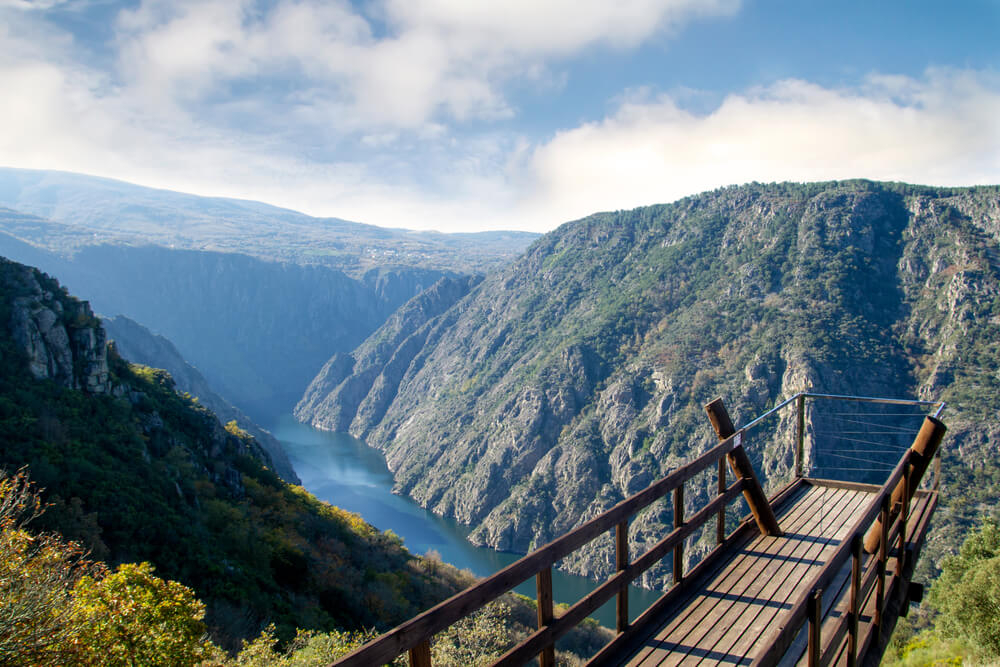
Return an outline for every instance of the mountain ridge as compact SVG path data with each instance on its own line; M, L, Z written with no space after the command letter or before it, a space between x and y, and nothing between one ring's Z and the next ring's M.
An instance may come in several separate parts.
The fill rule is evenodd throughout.
M82 246L109 242L243 253L265 259L331 266L357 277L373 267L408 267L450 272L479 273L502 265L515 257L539 235L529 232L501 231L455 234L381 227L334 218L320 218L264 203L247 200L204 196L140 186L121 181L66 172L0 168L0 206L60 223L40 232L23 225L13 235L66 255Z
M758 414L784 396L811 389L829 393L932 396L953 402L952 435L963 466L978 465L1000 438L995 423L976 433L974 413L994 407L1000 378L976 372L966 358L976 353L994 368L1000 353L989 341L1000 339L1000 273L996 261L1000 226L998 188L936 188L864 181L810 184L756 184L726 188L663 205L594 215L562 226L534 243L513 265L493 273L439 317L450 321L414 357L383 417L372 424L333 394L329 412L300 409L299 418L321 427L329 413L384 453L399 490L433 511L472 525L472 542L522 553L609 507L712 443L700 406L717 395L725 396L736 421ZM565 566L575 572L606 574L609 566L596 546ZM791 464L762 442L755 464L778 475ZM637 550L658 531L666 517L641 518L633 534ZM644 583L663 582L662 570Z

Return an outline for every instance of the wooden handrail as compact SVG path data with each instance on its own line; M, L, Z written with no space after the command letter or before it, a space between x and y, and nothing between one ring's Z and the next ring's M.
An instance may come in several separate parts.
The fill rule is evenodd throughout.
M899 480L893 490L890 503L893 507L898 503L902 506L911 500L922 477L934 456L940 444L947 429L943 423L934 417L926 417L910 449L913 454L911 460L912 464L908 474L916 482L907 484L905 480ZM874 553L878 547L880 538L879 533L880 529L878 524L872 526L865 538L865 548L868 553Z
M861 536L855 535L851 540L851 553L852 569L846 610L830 628L829 636L824 638L820 664L827 665L840 647L845 635L848 637L847 656L849 666L855 664L858 653L857 635L861 602L867 599L877 580L884 582L882 569L885 564L880 561L880 556L870 554L866 565L861 565L864 554ZM903 542L906 534L904 522L901 514L890 526L887 532L887 544L898 538Z
M773 536L780 536L782 532L765 493L755 474L751 463L741 445L728 452L727 459L735 475L748 481L744 494L745 499L762 534ZM706 413L720 440L724 440L735 434L735 428L721 398L716 398L705 406Z
M338 667L366 667L388 663L401 654L427 641L434 635L500 597L591 541L630 519L640 511L668 494L736 449L742 447L743 433L740 429L694 460L681 466L645 489L622 501L606 512L529 554L491 576L400 625L333 663ZM560 636L573 627L561 622L586 610L577 623L653 565L677 543L696 529L710 516L716 514L725 503L733 500L746 490L745 480L739 478L722 496L718 496L703 509L681 528L676 529L644 555L613 576L564 614L539 630L522 643L545 644L541 637ZM560 635L555 635L555 628L561 628ZM593 604L599 596L602 602Z
M627 586L673 551L675 592L683 588L683 541L717 515L716 533L722 549L736 533L725 537L725 508L742 494L747 499L760 533L779 536L782 532L742 445L746 431L794 401L799 409L798 451L802 448L804 399L814 398L896 404L937 406L936 418L943 411L944 403L800 393L781 403L736 431L720 399L705 406L721 443L602 514L522 558L511 565L384 634L333 664L348 667L384 664L409 651L411 665L429 665L431 638L457 621L468 616L535 576L537 582L539 628L498 660L495 665L520 665L539 655L542 667L554 664L553 644L606 602L617 595L617 636L611 646L627 639L632 631L628 619ZM817 593L827 589L849 558L858 561L857 548L866 532L877 537L879 553L870 557L862 570L857 562L852 568L852 592L864 599L877 581L876 625L881 621L889 539L900 538L900 554L906 551L908 503L932 457L933 447L925 454L914 447L905 453L885 483L878 490L834 554L797 599L752 664L774 666L786 652L809 617L816 617ZM557 618L551 607L551 568L565 557L611 530L615 531L615 573ZM637 513L674 491L674 529L640 557L631 560L628 547L628 524ZM829 652L849 635L851 659L865 652L870 636L858 647L857 600L822 639L817 624L811 655L815 664L826 665ZM691 517L684 517L684 483L718 462L719 466L718 494ZM923 432L939 442L943 425L929 417L935 432ZM737 478L732 485L726 486L725 471L727 460ZM802 452L796 451L796 479L802 483ZM905 555L897 559L895 576L902 572Z
M853 525L851 530L833 555L816 575L798 598L784 619L784 623L776 629L752 662L753 667L770 667L778 663L792 643L807 618L809 601L812 591L826 589L851 555L851 546L855 537L863 537L868 529L882 512L883 504L888 501L897 484L903 479L904 471L911 461L913 454L912 450L907 450L883 486L867 505L865 511Z
M522 665L538 653L540 649L563 636L616 594L618 590L625 588L638 576L661 560L675 546L680 543L708 521L721 507L738 498L744 489L745 480L738 480L721 496L717 497L682 526L674 530L628 567L610 578L574 605L547 627L534 633L499 659L495 665Z

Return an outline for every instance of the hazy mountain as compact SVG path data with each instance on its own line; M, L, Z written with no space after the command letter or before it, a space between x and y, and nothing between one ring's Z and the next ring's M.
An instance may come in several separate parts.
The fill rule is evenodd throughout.
M98 312L123 314L169 339L204 375L212 387L259 422L268 423L278 413L289 410L326 359L335 352L349 352L382 323L397 307L442 277L442 272L418 268L372 269L356 279L330 267L269 261L232 253L179 250L150 246L101 245L80 247L70 258L52 253L5 234L0 234L0 254L18 261L29 262L59 278L73 292L90 301Z
M623 499L713 442L701 405L723 395L738 423L803 389L843 394L933 397L948 400L949 450L962 458L948 462L952 482L992 464L1000 439L1000 251L1000 192L998 188L949 189L854 181L731 187L663 205L596 215L563 226L539 240L515 263L492 274L442 312L405 308L381 330L350 356L334 358L299 405L298 417L322 427L346 428L384 452L399 489L432 510L471 525L473 542L521 552L543 543ZM608 573L605 545L596 543L567 566L578 571ZM777 475L787 470L791 460L761 441L750 448L765 471ZM638 544L661 534L669 510L640 516L632 533ZM976 513L974 501L942 511L940 537L950 521Z
M64 254L85 245L111 241L139 245L158 245L174 248L239 252L256 257L336 267L356 276L374 267L401 266L470 273L481 272L504 265L522 252L539 235L525 232L489 232L465 234L447 234L384 228L332 218L319 218L253 201L205 197L144 187L113 180L63 172L0 168L0 206L65 224L47 228L36 226L0 227L15 236Z
M216 415L220 422L224 424L235 421L240 428L250 433L267 452L270 457L274 471L286 481L297 485L300 481L280 444L268 430L262 428L224 398L215 392L197 369L185 361L174 345L164 337L153 333L138 323L124 316L102 318L103 327L121 355L129 361L169 372L173 379L177 390L190 395Z

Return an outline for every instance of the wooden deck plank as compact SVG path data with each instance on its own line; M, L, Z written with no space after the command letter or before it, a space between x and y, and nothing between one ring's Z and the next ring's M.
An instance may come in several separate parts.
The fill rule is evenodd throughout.
M865 491L854 491L832 518L827 522L820 521L814 528L807 542L807 557L803 562L791 562L792 567L786 571L785 585L769 589L767 597L772 604L760 609L755 617L748 623L741 636L742 641L737 649L735 645L729 649L730 653L742 654L743 658L748 659L756 652L756 641L765 634L782 609L789 609L801 592L802 586L807 584L823 566L849 531L859 510L863 507L869 496Z
M713 611L719 610L720 615L727 607L725 601L739 585L757 560L752 555L754 545L762 541L779 544L776 540L757 535L742 548L734 552L739 554L736 558L730 561L725 568L721 569L715 580L704 587L696 600L689 604L685 614L679 614L673 622L665 626L658 634L675 638L680 641L686 641L688 633L686 629L693 628L711 619ZM786 529L798 530L803 523L807 521L810 503L807 499L803 497L785 519Z
M751 610L739 617L729 614L719 623L725 630L716 644L716 651L743 660L753 649L755 642L782 610L790 607L789 599L807 578L810 571L821 567L823 553L830 548L828 536L848 522L857 503L850 491L813 508L807 528L800 534L787 534L788 545L776 556L761 555L763 564L757 579L747 591L747 595L755 598ZM823 514L826 519L816 519Z
M748 558L745 553L749 545L761 538L758 533L731 547L732 552L741 554L735 558L721 563L715 570L704 577L704 582L697 586L687 598L679 600L668 613L667 617L671 621L656 634L661 635L676 631L681 624L688 623L691 616L707 613L721 602L722 598L717 595L704 595L705 591L729 591L726 587L727 581L734 584L739 579L732 576L732 570ZM785 510L781 520L786 524L797 527L803 519L799 516L805 513L808 503L801 502L809 489L804 489ZM633 664L653 665L659 663L658 649L661 642L655 638L651 638L635 658Z
M825 612L821 633L824 640L831 633L841 617L847 613L849 602L848 586L850 577L842 574L837 580L836 598L830 601L831 606L835 601L836 607ZM912 536L921 528L920 523L926 523L930 504L927 495L918 495L913 499L908 517L908 531ZM804 642L798 642L790 648L782 665L797 664L803 667L807 664ZM830 664L846 664L847 641L845 637L834 649L835 656ZM859 621L859 636L864 636L865 631L869 630L873 619L870 614L861 613ZM874 593L874 586L860 602L861 611L872 609ZM867 566L874 556L865 554L866 558L863 565ZM891 571L895 568L894 559L890 559ZM844 568L849 570L849 564Z
M778 538L758 536L739 545L739 555L713 572L705 587L698 587L689 598L678 603L680 609L651 640L647 640L627 664L646 667L697 664L737 664L751 655L758 637L797 593L795 585L809 579L809 572L822 566L824 554L835 549L841 533L846 533L856 512L870 495L866 490L811 486L783 513L781 521L787 536Z
M751 554L754 550L760 550L762 541L780 545L774 538L765 538L757 535L733 547L734 553L740 554L719 569L712 578L699 588L704 593L680 603L686 607L681 613L677 613L658 635L663 638L670 634L686 643L683 630L678 634L678 628L685 624L697 624L704 621L706 615L726 608L724 596L731 593L734 587L739 585L741 570L754 560ZM817 491L808 486L801 495L794 499L794 503L784 508L781 520L787 530L799 531L807 520L810 508L831 492ZM662 641L648 643L645 651L636 656L634 663L652 665L662 662L674 647ZM682 656L675 654L671 662L677 662Z
M810 539L796 539L793 531L786 531L787 538L771 545L767 552L754 554L753 579L742 583L745 587L741 593L741 598L747 601L744 612L732 606L710 626L709 630L699 643L703 645L711 644L715 655L731 656L727 661L746 653L740 649L747 637L747 629L762 613L770 617L778 613L785 601L779 598L779 592L787 587L790 579L802 570L812 567L816 556L823 545L815 543ZM838 520L842 519L849 506L845 504L850 495L840 493L833 497L821 497L819 502L812 505L805 517L807 524L797 533L810 536L818 514L829 511L839 511ZM720 660L703 660L702 664L720 664ZM771 608L776 602L780 608Z
M680 601L675 609L679 608L683 610L673 615L673 619L656 634L661 638L672 633L677 634L680 626L698 621L720 605L724 608L723 597L717 593L728 593L733 586L737 585L739 578L733 571L749 559L747 553L751 545L762 538L757 534L732 547L732 552L740 555L722 564L687 600ZM658 665L672 654L676 663L685 655L672 652L673 647L665 644L662 639L653 638L648 642L644 651L637 655L631 664ZM798 529L805 518L810 502L803 502L810 489L805 489L790 507L786 508L781 518L787 529ZM683 634L677 637L683 642Z
M724 546L717 546L706 559L696 565L680 584L669 589L651 608L644 612L630 625L629 629L600 651L587 663L588 667L601 667L623 664L628 658L645 649L645 644L655 634L658 627L682 610L684 602L715 579L731 559L731 552L741 550L760 534L751 519L747 518L725 539L732 540ZM788 513L809 488L809 479L798 478L778 491L772 499L772 507L779 516Z

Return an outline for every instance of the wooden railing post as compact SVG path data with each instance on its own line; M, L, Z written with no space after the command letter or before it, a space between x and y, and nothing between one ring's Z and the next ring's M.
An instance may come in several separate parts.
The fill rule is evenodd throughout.
M747 481L744 495L761 533L770 536L781 536L782 532L776 518L742 445L738 445L726 455L734 475ZM717 398L704 407L719 439L724 440L735 434L735 429L721 398Z
M860 535L855 534L852 538L851 546L852 564L848 625L848 644L847 663L848 667L856 667L858 647L858 634L860 610L860 592L862 572L862 559L863 541Z
M554 620L552 585L552 570L550 566L539 571L536 576L537 608L538 626L542 630ZM550 644L544 648L539 656L540 667L555 667L554 645Z
M683 483L674 489L673 498L673 524L675 529L680 528L684 525L684 486ZM683 579L683 554L684 544L682 539L673 549L673 581L676 585Z
M924 420L923 424L910 448L909 483L906 492L908 496L907 501L911 500L913 495L930 463L934 457L937 449L947 429L945 425L937 419L927 416ZM881 533L879 522L876 522L867 533L864 544L865 550L872 555L879 547L878 541ZM907 480L900 480L892 493L892 504L902 503ZM891 515L889 519L895 518Z
M431 652L429 640L425 640L409 650L408 654L410 667L431 667Z
M726 538L726 522L725 520L726 508L724 507L719 510L717 521L717 542L719 545L723 544ZM720 496L725 493L727 488L726 469L726 462L725 458L720 458L718 465L718 493Z
M628 521L626 520L616 525L616 570L620 572L626 569L629 565L628 542ZM616 626L617 632L621 633L627 630L629 625L628 586L617 592Z
M907 521L909 510L909 506L911 475L911 470L908 466L904 471L903 479L904 489L902 496L902 504L900 512L896 572L897 576L902 577L905 565L907 544Z
M822 590L817 589L812 591L810 595L808 606L809 627L808 632L808 663L809 667L818 667L820 663L822 646L821 637L822 611Z
M883 496L881 505L880 518L880 527L878 557L878 573L876 585L876 603L874 617L874 623L881 633L882 623L882 613L884 604L885 582L888 553L887 543L890 508L890 500L888 496Z
M797 399L797 429L796 433L797 439L795 454L795 477L803 477L804 459L804 438L805 416L805 394L800 394Z

